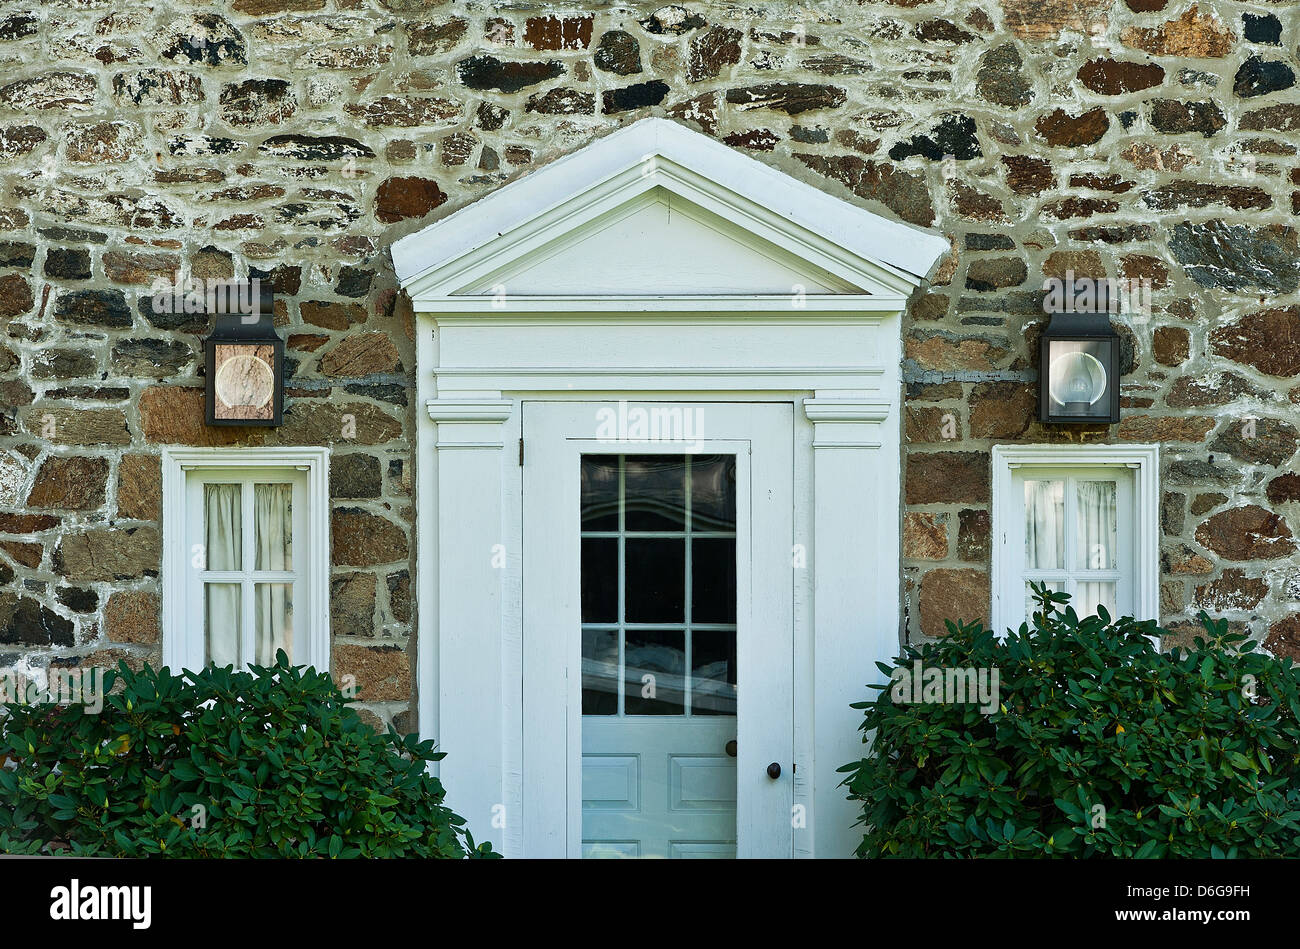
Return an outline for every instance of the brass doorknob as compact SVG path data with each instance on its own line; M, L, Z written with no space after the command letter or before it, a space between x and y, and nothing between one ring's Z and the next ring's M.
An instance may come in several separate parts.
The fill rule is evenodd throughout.
M780 764L776 762L771 762L767 768L767 773L770 778L775 780L779 778L781 774L781 768Z

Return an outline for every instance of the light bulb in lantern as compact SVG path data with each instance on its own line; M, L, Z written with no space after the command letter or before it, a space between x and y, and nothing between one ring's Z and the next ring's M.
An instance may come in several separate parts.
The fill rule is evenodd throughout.
M1105 392L1106 373L1101 363L1089 353L1078 351L1070 351L1059 356L1051 362L1049 384L1053 400L1063 406L1062 412L1066 415L1088 415L1090 407L1098 401Z

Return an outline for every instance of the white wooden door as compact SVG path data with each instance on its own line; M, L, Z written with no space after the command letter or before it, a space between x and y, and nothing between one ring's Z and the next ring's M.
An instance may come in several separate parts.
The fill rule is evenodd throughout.
M683 858L784 857L791 853L792 669L793 428L791 404L525 402L523 416L524 812L544 855Z

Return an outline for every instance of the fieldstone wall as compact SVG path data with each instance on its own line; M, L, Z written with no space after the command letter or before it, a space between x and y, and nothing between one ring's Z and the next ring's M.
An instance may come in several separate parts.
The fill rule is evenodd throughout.
M905 596L909 637L940 633L943 617L988 611L990 445L1001 441L1122 440L1165 442L1161 612L1179 630L1199 607L1227 614L1273 648L1300 657L1300 475L1294 471L1300 394L1299 99L1294 85L1300 20L1294 0L1248 3L1165 0L904 0L806 5L485 3L438 0L234 0L126 5L94 0L0 4L0 660L158 660L159 445L332 444L334 669L356 677L376 716L411 727L413 324L386 255L391 241L620 125L649 114L671 116L837 196L950 236L953 249L906 316ZM199 336L207 327L149 306L152 281L179 272L197 277L258 276L273 281L290 370L284 428L242 431L203 427ZM1154 311L1115 319L1125 340L1123 423L1112 428L1048 430L1034 422L1035 353L1044 277L1145 277L1154 289Z

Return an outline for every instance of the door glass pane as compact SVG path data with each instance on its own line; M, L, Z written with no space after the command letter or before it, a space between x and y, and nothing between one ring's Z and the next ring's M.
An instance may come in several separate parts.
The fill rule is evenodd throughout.
M1025 559L1026 569L1064 569L1064 482L1059 480L1026 480L1024 484L1025 496Z
M617 629L585 629L582 634L582 715L616 715L619 709L619 633Z
M242 553L242 521L241 517L242 485L238 484L206 483L204 487L206 569L215 571L240 570Z
M236 583L209 583L204 585L205 605L205 661L219 666L240 665L241 611L241 586Z
M260 583L254 585L255 631L255 664L267 666L274 664L277 650L283 649L291 662L293 658L293 628L292 583Z
M625 517L627 531L684 530L686 459L682 456L658 455L625 456Z
M1117 585L1115 581L1087 582L1080 581L1076 585L1076 592L1070 603L1080 618L1097 614L1097 607L1100 603L1112 618L1118 617L1117 600Z
M626 569L624 578L626 611L626 621L636 623L683 622L685 605L685 557L686 547L684 538L629 538L625 540Z
M1075 547L1076 569L1091 570L1108 570L1116 568L1117 530L1116 483L1112 481L1082 481L1077 483L1076 528L1076 540Z
M255 570L289 571L293 569L292 560L292 485L288 483L254 484Z
M636 456L585 456L582 460L582 642L583 852L585 856L694 857L735 856L737 640L736 458L730 455L640 455Z
M625 713L629 715L682 715L685 710L684 670L685 666L685 632L681 630L628 630L625 634Z

